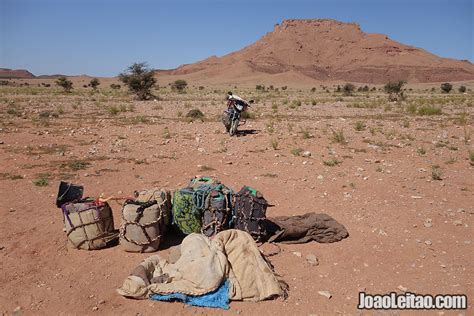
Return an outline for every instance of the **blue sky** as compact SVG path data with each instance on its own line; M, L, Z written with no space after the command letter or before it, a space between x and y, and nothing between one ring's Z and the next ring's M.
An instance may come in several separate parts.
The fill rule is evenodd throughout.
M473 0L364 0L360 1L342 0L201 0L148 1L142 0L0 0L0 67L28 69L37 75L58 73L70 75L87 74L97 76L115 76L133 62L147 61L153 68L174 68L181 64L194 62L214 55L221 56L250 44L272 30L274 25L285 19L300 18L331 18L346 22L358 22L364 32L382 33L397 41L422 48L441 56L474 61L473 32Z

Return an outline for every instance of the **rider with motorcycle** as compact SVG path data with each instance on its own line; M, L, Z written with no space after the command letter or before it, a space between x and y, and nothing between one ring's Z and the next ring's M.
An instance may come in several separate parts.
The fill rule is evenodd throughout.
M225 110L222 119L223 124L225 125L226 129L230 136L234 136L237 132L237 128L241 120L241 113L247 110L247 109L254 100L247 101L243 99L229 91L227 97L227 110Z

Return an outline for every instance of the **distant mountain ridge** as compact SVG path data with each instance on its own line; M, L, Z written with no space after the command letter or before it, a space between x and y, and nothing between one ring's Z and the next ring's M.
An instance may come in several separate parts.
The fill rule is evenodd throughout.
M36 77L32 73L27 70L23 69L15 69L17 70L6 68L0 68L0 78L20 78L31 79Z

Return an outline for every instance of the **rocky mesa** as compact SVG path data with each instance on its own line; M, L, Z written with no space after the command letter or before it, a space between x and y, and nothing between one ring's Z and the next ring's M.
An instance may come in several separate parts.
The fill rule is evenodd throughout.
M249 83L261 80L298 82L327 81L347 81L376 84L385 83L390 80L406 80L410 82L430 82L474 80L474 66L471 62L439 57L422 49L394 41L382 34L364 33L358 24L326 19L310 19L308 20L286 20L275 26L273 31L268 33L256 42L240 50L221 57L214 56L202 61L192 64L183 65L174 70L158 72L158 76L181 76L193 81L208 83Z

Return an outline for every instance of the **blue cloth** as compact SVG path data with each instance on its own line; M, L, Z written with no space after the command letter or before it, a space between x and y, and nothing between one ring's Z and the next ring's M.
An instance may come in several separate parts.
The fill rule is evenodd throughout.
M229 288L230 284L228 280L225 280L217 289L211 292L201 295L196 296L194 295L188 295L180 293L164 294L152 294L149 299L160 301L179 301L189 305L204 307L220 308L225 309L229 309Z

